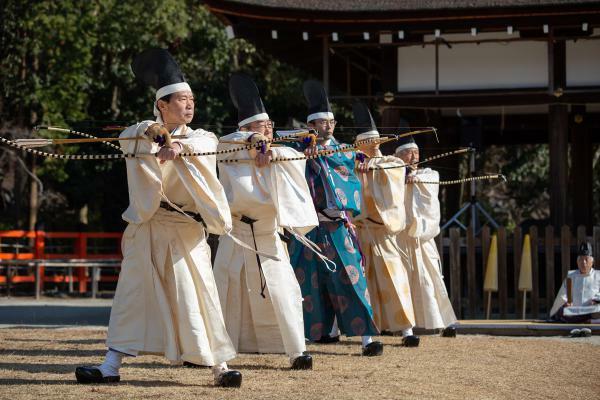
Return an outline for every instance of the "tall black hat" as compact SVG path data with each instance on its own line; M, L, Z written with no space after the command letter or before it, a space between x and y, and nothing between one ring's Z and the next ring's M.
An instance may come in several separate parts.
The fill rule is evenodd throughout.
M132 70L137 79L141 82L156 89L156 100L173 93L183 91L192 91L184 76L179 66L172 56L166 49L154 48L150 48L142 52L135 57L131 65ZM155 101L154 111L155 115L159 116L158 110Z
M334 117L325 89L321 83L321 82L314 80L308 80L304 82L303 87L304 95L308 104L308 112L307 123L316 119L333 119Z
M229 90L230 96L234 105L238 111L238 126L241 127L255 121L268 120L269 118L262 101L257 87L253 80L247 75L240 73L235 73L230 77L229 84Z
M592 245L588 242L582 242L579 247L578 252L578 256L593 256L593 254Z
M365 103L359 101L353 102L353 110L354 122L356 127L357 135L356 140L362 140L366 139L380 136L376 126L369 109Z
M410 135L412 136L408 136L401 138L399 138L397 142L398 145L395 150L396 153L402 150L412 148L419 148L415 141L414 136ZM400 134L406 133L411 129L408 123L405 119L401 118L398 125L401 129Z

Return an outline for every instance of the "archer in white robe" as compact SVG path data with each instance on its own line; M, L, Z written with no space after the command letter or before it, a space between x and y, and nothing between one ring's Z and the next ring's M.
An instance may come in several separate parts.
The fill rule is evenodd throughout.
M440 232L440 206L438 198L439 184L412 183L406 185L405 194L405 202L407 223L405 229L398 234L398 242L405 255L405 262L408 267L411 293L417 328L436 329L445 328L455 323L456 319L443 279L441 262L434 239ZM422 182L439 182L439 174L435 171L428 168L416 170L416 175Z
M550 312L550 316L566 322L584 322L590 319L600 319L600 272L592 268L588 274L582 274L578 269L569 271L567 277L563 282L554 302L553 306ZM566 284L567 279L571 279L572 283L572 302L570 306L565 306L568 302Z
M406 265L396 239L397 233L405 228L404 190L405 186L405 168L391 168L387 169L372 170L366 173L357 173L361 181L363 201L363 212L353 220L357 228L359 240L365 261L366 278L375 322L379 329L394 332L410 330L415 324L415 320ZM405 165L399 158L388 156L383 158L378 150L378 157L369 159L368 167L393 167Z
M173 363L187 362L209 366L218 365L235 357L236 353L226 331L211 265L210 249L206 241L206 231L217 234L228 234L231 230L231 216L224 191L216 176L216 156L182 157L161 164L155 156L126 159L130 203L122 218L129 223L124 233L122 243L123 262L109 321L107 345L112 350L131 355L142 353L162 354ZM179 127L175 134L187 133L188 137L179 140L183 145L183 152L201 152L214 151L217 146L217 137L209 132ZM147 126L155 121L146 121L126 129L120 137L142 136L141 140L120 141L124 153L156 153L159 147L144 136ZM189 216L159 207L161 202L169 202L185 211L201 214L207 229Z
M229 237L221 237L215 261L214 271L227 329L237 351L259 353L285 353L292 359L301 355L306 349L304 332L301 290L289 260L287 249L279 234L285 227L299 238L319 224L304 175L305 161L273 162L262 168L256 167L247 150L218 156L222 159L246 158L246 162L228 163L219 163L219 176L227 195L232 213L234 235L248 246L265 254L276 256L278 260L266 258L240 246ZM236 132L221 138L221 141L239 141L240 145L221 143L219 149L237 148L246 144L251 132ZM295 157L303 155L288 147L272 147L273 157ZM241 221L244 216L256 221L251 225Z

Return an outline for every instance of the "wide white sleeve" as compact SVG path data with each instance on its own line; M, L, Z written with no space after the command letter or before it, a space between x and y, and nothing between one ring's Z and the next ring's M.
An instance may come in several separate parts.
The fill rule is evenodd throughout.
M252 133L248 132L235 132L220 138L218 149L220 151L229 150L230 152L218 155L219 178L225 190L231 210L235 217L245 216L256 219L265 218L273 211L273 207L267 179L269 172L269 167L257 168L249 150L243 148L248 144L247 139ZM232 162L224 162L229 160Z
M126 163L129 198L129 205L125 212L122 214L122 218L129 223L138 224L148 221L154 215L160 204L162 188L162 174L157 160L155 156L148 155L134 158L127 158ZM121 148L124 153L144 153L149 154L157 151L157 145L148 139L144 134L148 126L155 121L143 121L143 122L133 125L124 130L120 135L121 138L129 138L138 137L140 140L128 140L120 141Z
M305 234L318 225L318 219L305 176L306 160L288 161L272 162L269 167L268 182L272 200L277 212L278 225L284 227L297 229L301 234ZM304 155L289 147L271 148L273 157L292 158L302 157Z
M194 201L197 212L201 215L206 225L208 232L220 235L230 231L232 227L231 214L225 193L221 184L218 179L216 169L216 156L211 154L206 156L178 157L173 161L177 174ZM198 129L189 134L188 138L181 140L185 152L191 150L195 153L203 152L213 152L217 150L218 139L213 133Z
M423 241L430 240L439 234L440 230L439 226L441 217L440 212L440 205L438 197L439 191L439 184L422 183L425 182L439 182L439 176L436 170L427 169L416 174L420 182L409 184L407 188L407 211L410 215L409 220L410 220L408 233L410 237L418 238Z
M390 233L402 231L406 226L406 216L404 200L405 196L405 171L404 164L401 159L390 156L385 156L380 158L374 158L370 160L368 166L371 167L381 168L369 171L366 175L367 181L367 185L370 189L375 206L382 221Z

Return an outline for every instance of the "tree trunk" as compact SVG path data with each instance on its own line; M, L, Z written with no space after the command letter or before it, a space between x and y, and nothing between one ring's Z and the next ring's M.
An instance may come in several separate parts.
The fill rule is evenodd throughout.
M30 177L30 195L29 220L28 229L31 231L35 230L38 216L39 204L38 183L34 179ZM31 156L31 167L30 171L34 176L36 173L36 169L37 169L35 156Z

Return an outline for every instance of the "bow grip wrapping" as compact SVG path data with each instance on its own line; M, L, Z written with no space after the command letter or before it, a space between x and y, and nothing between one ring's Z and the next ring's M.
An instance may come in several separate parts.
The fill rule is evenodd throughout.
M270 144L266 136L263 135L259 133L254 133L249 138L252 145L253 146L257 145L258 143L260 146L260 151L262 154L266 154L270 147Z
M171 136L168 130L163 126L157 123L152 125L147 128L146 133L153 141L157 143L161 146L172 147L172 143Z

